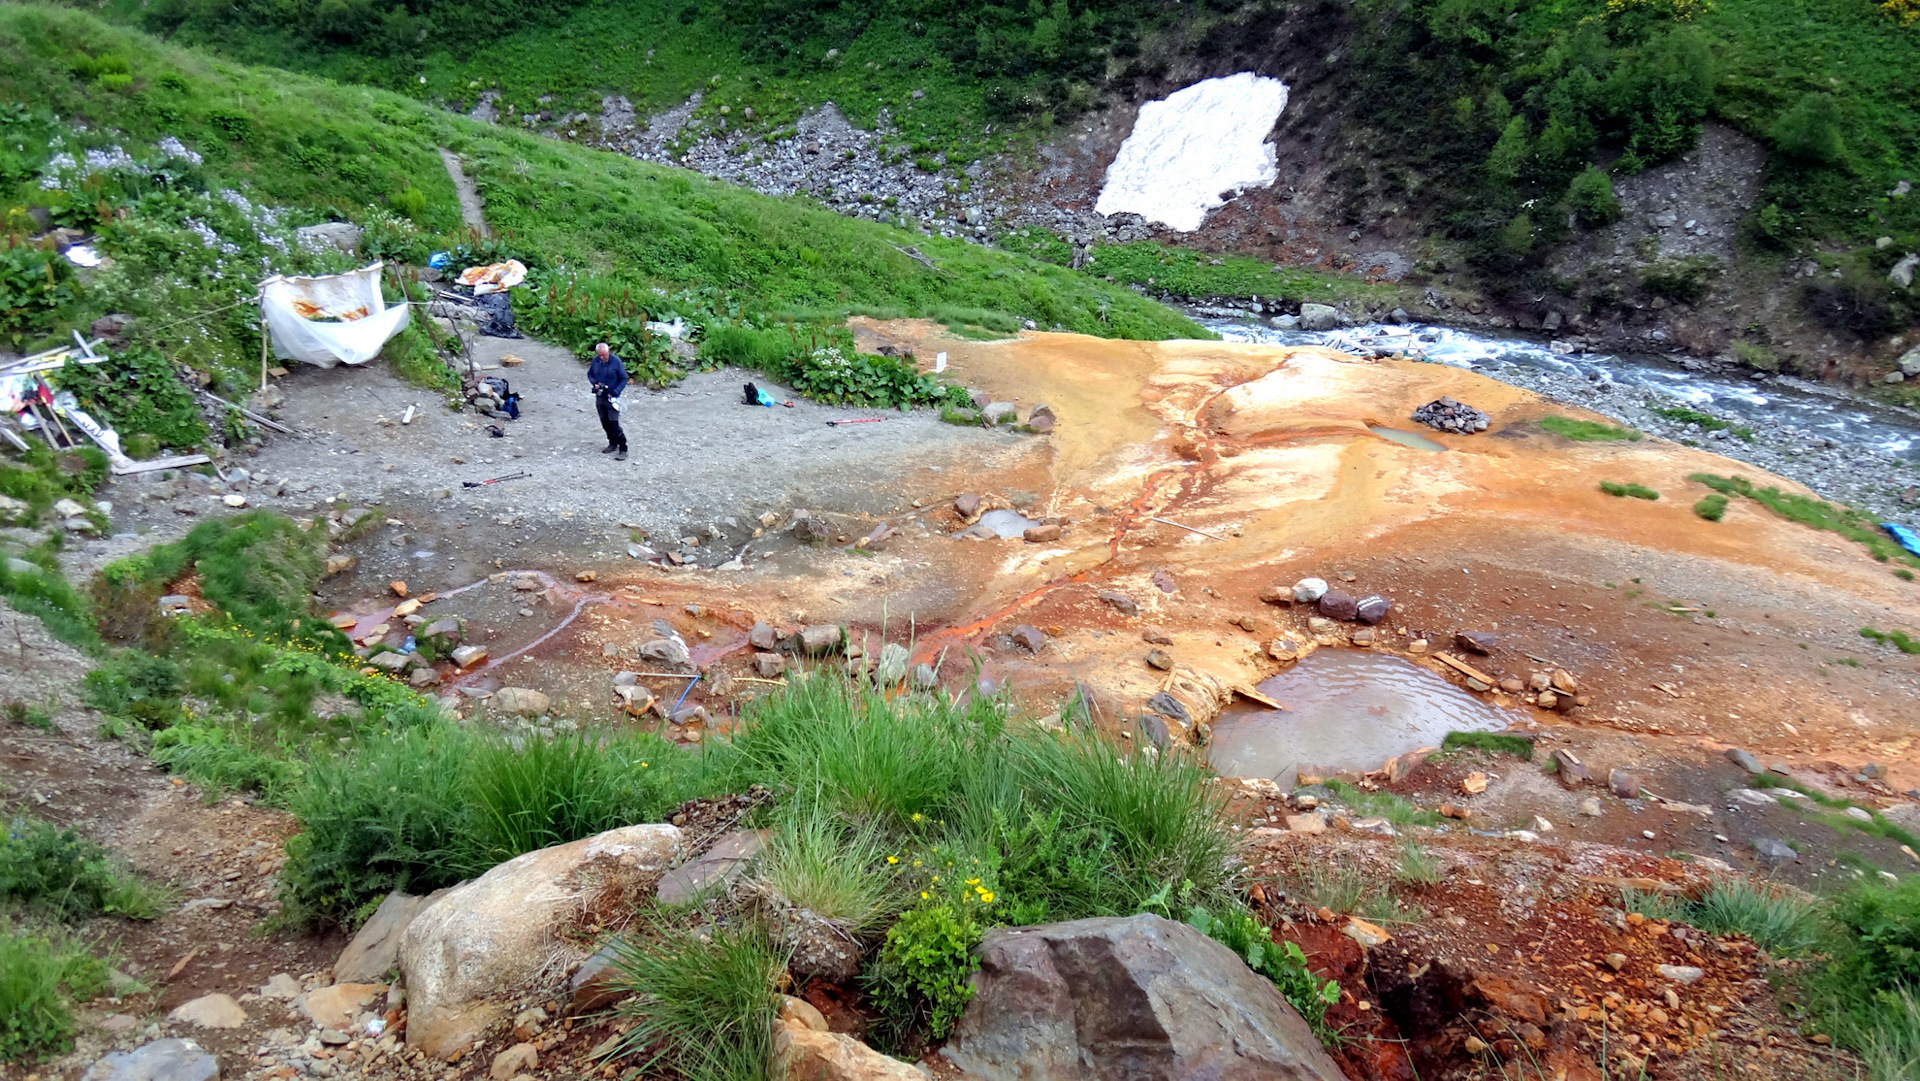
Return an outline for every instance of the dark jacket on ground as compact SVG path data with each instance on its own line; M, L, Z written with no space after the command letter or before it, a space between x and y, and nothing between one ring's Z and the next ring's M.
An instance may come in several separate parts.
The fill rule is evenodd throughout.
M619 398L630 380L621 360L616 354L611 354L603 361L596 355L588 367L588 378L590 385L607 388L609 397Z

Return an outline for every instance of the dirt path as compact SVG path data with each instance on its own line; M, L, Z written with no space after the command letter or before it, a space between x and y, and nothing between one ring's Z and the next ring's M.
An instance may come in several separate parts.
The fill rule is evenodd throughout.
M258 997L259 988L278 972L301 978L329 966L344 942L339 937L260 932L260 924L273 913L283 843L294 827L285 813L235 798L210 803L196 788L173 781L127 744L99 737L99 717L80 705L80 681L93 662L47 635L39 622L0 603L0 705L18 701L45 710L54 723L47 731L0 718L0 822L23 814L67 826L125 856L139 874L170 887L175 900L160 918L142 922L102 916L78 928L81 936L147 989L119 997L102 997L81 1007L77 1047L50 1076L72 1076L106 1051L136 1047L172 1028L165 1017L175 1006L206 994L223 993L236 999L249 1016L246 1027L225 1031L181 1031L218 1053L228 1076L241 1076L264 1032L291 1024L287 1003ZM36 1070L24 1063L0 1068L0 1078L27 1078Z
M490 232L484 219L482 202L473 183L465 174L458 155L445 148L439 148L439 152L457 194L463 221L467 227L482 236L489 236Z

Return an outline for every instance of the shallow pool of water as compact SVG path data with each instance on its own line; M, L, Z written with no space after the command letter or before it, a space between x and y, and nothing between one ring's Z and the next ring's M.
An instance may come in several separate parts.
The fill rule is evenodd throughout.
M1021 538L1027 529L1037 526L1040 522L1027 518L1016 511L1008 509L996 509L987 511L981 515L976 524L991 529L1002 539Z
M1505 729L1513 718L1431 672L1398 657L1361 650L1327 648L1314 651L1291 668L1258 684L1259 691L1288 707L1285 711L1253 709L1224 711L1215 722L1209 748L1210 764L1224 776L1268 778L1290 788L1300 765L1367 771L1377 769L1388 758L1424 746L1437 746L1449 731Z
M1439 452L1443 452L1448 449L1439 443L1420 434L1382 426L1370 425L1369 430L1378 436L1414 449Z

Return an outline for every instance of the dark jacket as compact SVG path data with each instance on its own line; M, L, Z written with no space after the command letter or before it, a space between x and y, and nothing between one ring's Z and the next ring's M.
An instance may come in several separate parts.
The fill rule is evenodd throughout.
M619 398L630 380L621 360L616 354L610 354L604 362L596 354L588 369L588 380L595 389L605 387L609 397Z

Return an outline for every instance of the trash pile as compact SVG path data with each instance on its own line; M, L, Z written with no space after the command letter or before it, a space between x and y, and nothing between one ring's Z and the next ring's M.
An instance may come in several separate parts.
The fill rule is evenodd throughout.
M43 441L55 451L82 446L87 440L105 452L115 475L205 463L210 459L199 454L137 462L124 455L117 431L98 422L82 408L72 391L54 389L43 376L73 363L83 365L99 364L107 358L93 351L100 341L86 342L75 331L76 346L59 348L0 365L0 442L26 454L32 437Z
M523 283L528 269L516 259L505 262L468 267L457 276L454 284L437 287L428 311L434 317L472 323L482 335L511 339L520 338L507 294L510 289ZM434 254L429 260L429 268L438 271L446 266L451 257L445 252Z
M1484 412L1449 397L1442 397L1419 407L1412 412L1410 418L1437 430L1458 434L1472 434L1486 430L1491 420Z

